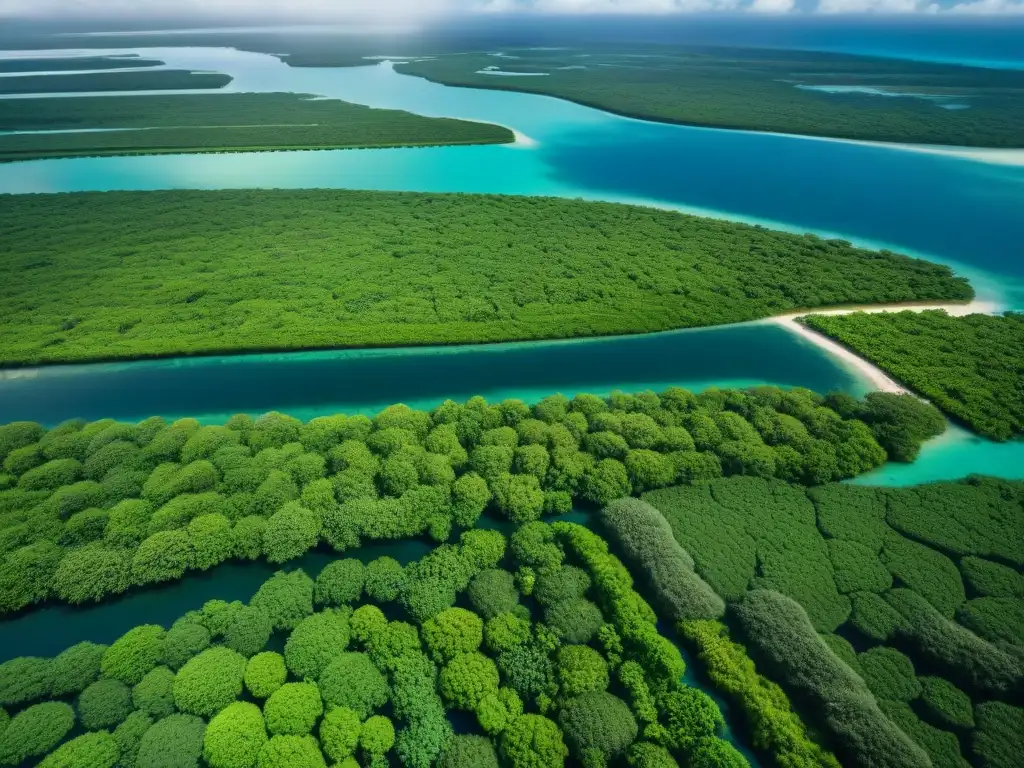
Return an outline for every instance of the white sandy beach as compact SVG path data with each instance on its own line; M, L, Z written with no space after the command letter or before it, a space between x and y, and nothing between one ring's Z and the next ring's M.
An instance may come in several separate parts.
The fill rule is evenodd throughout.
M872 363L830 338L798 322L797 318L811 314L832 315L850 314L856 312L872 313L906 311L945 310L950 316L963 316L971 314L992 314L1000 309L993 301L975 300L967 303L938 304L930 303L911 303L838 308L807 311L777 316L757 322L777 325L811 342L869 381L875 389L885 392L905 393L909 391Z

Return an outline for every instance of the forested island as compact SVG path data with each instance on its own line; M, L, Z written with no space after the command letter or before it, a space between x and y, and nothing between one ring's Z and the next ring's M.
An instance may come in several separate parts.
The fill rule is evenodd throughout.
M184 70L154 70L137 72L125 71L29 75L0 78L0 94L76 93L122 91L204 89L223 88L234 79L227 75L217 73L195 72Z
M680 48L668 46L574 46L551 48L509 48L496 55L493 51L439 56L398 64L396 70L448 85L529 92L555 96L609 112L649 120L721 128L777 132L874 141L988 147L1024 147L1024 137L1018 127L1024 122L1024 72L811 52L746 48ZM511 75L494 76L495 69Z
M101 56L80 56L69 57L42 57L36 58L24 57L9 59L0 59L0 73L45 72L69 72L85 70L112 70L158 66L165 63L159 60L143 58L137 55Z
M11 365L246 351L501 341L635 333L745 321L797 309L833 305L932 300L967 301L974 292L945 266L898 255L855 248L846 242L634 206L546 198L313 190L250 190L89 193L9 196L0 210L0 263L10 277L0 288L0 362Z
M235 417L219 427L151 418L137 424L71 421L50 430L25 422L0 426L0 589L5 611L25 611L46 600L94 603L138 586L166 583L230 560L264 560L284 566L245 603L213 600L166 625L139 625L108 644L80 641L54 657L19 657L0 663L0 764L39 760L43 768L184 765L217 768L307 768L372 766L557 768L564 766L743 768L749 764L733 740L743 738L766 765L865 766L1012 765L1019 722L1021 542L1002 530L1020 512L1024 486L985 480L890 491L830 484L892 458L908 458L944 424L933 407L908 396L875 393L865 398L761 388L546 398L531 406L520 401L445 403L429 413L395 405L373 416L330 416L303 423L280 414ZM389 556L359 559L365 543L428 538L433 550L404 565ZM732 737L716 701L690 681L680 647L731 707ZM286 565L317 546L337 554L316 574ZM589 527L556 519L580 503L603 507Z
M515 141L511 130L495 125L444 118L429 118L395 110L382 110L331 99L315 99L308 95L284 93L263 94L217 94L91 97L71 99L0 99L0 131L46 131L50 133L0 134L0 162L59 157L200 152L261 151L507 143Z
M929 400L952 417L968 425L978 433L995 440L1006 440L1024 435L1024 368L1020 357L1024 346L1024 314L1010 313L1000 316L975 314L964 317L952 317L943 311L837 315L812 315L801 319L802 323L841 342Z

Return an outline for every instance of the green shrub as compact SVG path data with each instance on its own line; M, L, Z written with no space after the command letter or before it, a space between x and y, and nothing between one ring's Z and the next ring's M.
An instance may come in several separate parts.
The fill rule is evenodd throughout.
M252 560L259 559L263 554L265 532L267 523L266 519L253 515L248 515L238 520L233 527L234 548L234 556L241 559Z
M944 766L957 766L961 768L968 768L969 764L961 757L959 739L953 734L935 727L920 720L909 705L901 701L881 700L879 706L883 711L902 731L913 739L928 755L933 765Z
M320 741L321 747L328 758L336 763L340 763L353 754L358 744L361 727L360 720L357 714L351 710L341 707L333 707L328 709L319 727Z
M581 695L569 701L559 713L559 721L571 754L581 760L592 759L592 752L600 752L602 764L606 764L625 752L637 737L638 729L636 721L625 702L605 691L593 691Z
M482 736L469 734L462 734L456 736L448 742L438 764L438 768L499 768L498 759L491 741L487 738Z
M587 470L582 482L582 494L585 499L595 504L602 505L630 495L632 488L626 467L619 460L608 458L599 460L592 468Z
M478 650L483 640L483 621L476 614L461 608L448 608L424 622L422 626L422 637L427 649L437 663L445 663L464 653L470 653Z
M155 533L143 541L135 552L131 565L132 580L135 584L142 585L178 580L182 576L191 564L193 557L192 546L187 532L183 530L168 530Z
M99 677L101 660L108 646L83 641L68 648L53 659L50 669L53 681L50 692L54 697L60 697L70 693L79 693Z
M632 499L621 499L604 507L600 513L601 522L624 553L627 561L646 574L659 603L672 621L719 618L724 612L724 603L695 572L692 558L676 542L671 527L658 510L643 501Z
M207 648L211 639L209 630L204 625L188 622L178 622L165 635L163 654L163 663L172 669L177 670L189 660Z
M803 723L791 710L788 699L777 685L758 673L745 648L729 639L726 627L716 621L695 621L681 624L679 628L683 635L697 645L699 657L704 664L709 678L716 688L738 701L743 710L750 728L753 742L772 752L780 765L799 765L808 764L838 768L838 763L830 753L826 752L812 739ZM847 653L855 659L856 655L850 647ZM652 757L652 766L662 765Z
M961 624L987 640L998 643L1019 644L1024 636L1024 599L1013 597L980 597L966 602L957 610L956 619Z
M533 475L514 475L504 471L491 479L490 486L497 509L513 521L520 524L537 520L543 512L544 496L537 478Z
M250 658L246 666L244 674L244 682L246 688L252 696L258 699L265 699L282 686L287 678L287 668L283 657L278 653L266 651L257 654Z
M200 612L200 621L210 632L213 638L225 635L234 620L243 610L245 606L241 601L226 602L222 600L215 599L205 602Z
M699 689L684 686L678 690L668 692L659 698L659 709L662 715L665 727L662 746L689 753L700 739L714 736L724 729L724 720L720 711L712 699Z
M182 712L207 717L214 715L229 704L241 694L246 661L244 657L229 648L214 647L204 651L190 660L178 671L173 686L175 704Z
M131 573L132 569L129 551L109 548L97 542L69 552L63 558L53 574L52 585L53 592L64 601L74 604L99 601L107 597L125 592L132 582Z
M526 619L513 613L502 613L488 620L485 625L485 636L487 648L493 653L498 654L526 644L530 640L532 635L530 622Z
M317 605L338 606L357 602L361 598L367 577L367 569L360 561L353 558L331 561L316 578L314 590L314 601Z
M161 666L150 670L132 690L132 700L134 707L158 720L174 712L175 708L173 689L175 674L168 667Z
M850 642L843 637L831 633L819 635L832 652L852 670L858 675L863 678L863 670L861 669L859 656Z
M479 701L475 709L478 723L485 732L492 735L497 735L523 713L523 704L517 693L509 687L498 688L497 693L492 693L485 696Z
M264 552L269 562L280 563L299 557L317 544L322 524L320 518L313 512L303 507L298 502L292 502L285 505L271 516L264 532Z
M937 551L892 532L886 536L885 544L880 557L894 575L905 586L922 595L941 613L948 618L952 618L956 609L965 601L965 593L958 569L952 561Z
M364 644L371 644L374 637L379 633L387 630L388 622L383 612L374 605L368 604L361 606L355 610L350 618L350 626L351 636L356 642Z
M53 491L63 486L70 486L80 477L82 466L80 462L71 458L62 458L53 460L27 471L19 478L18 487L25 490L46 490Z
M843 757L862 765L893 766L927 766L930 762L925 754L885 717L862 679L834 655L814 629L801 605L784 596L767 590L753 590L735 607L736 615L747 639L757 652L755 660L790 692L800 694L818 714L820 722L832 735Z
M841 594L848 594L858 592L882 592L892 587L892 575L879 558L876 551L855 541L846 541L839 539L828 539L826 543L829 557L833 567L836 587Z
M323 700L328 705L344 707L355 711L362 721L388 701L390 694L389 687L384 677L365 653L346 652L340 654L329 664L320 677L319 682Z
M210 768L251 768L255 765L260 751L268 739L262 713L258 707L249 702L234 702L213 717L206 729L203 741L203 757Z
M559 635L565 643L587 643L594 637L604 622L600 608L590 601L582 598L563 600L544 609L544 622Z
M0 563L0 612L16 611L32 603L44 601L50 594L53 577L64 556L64 550L49 541L41 541L20 548L7 555ZM66 577L60 584L61 590L65 592L67 583Z
M907 627L906 622L900 614L880 596L869 592L861 592L852 596L852 610L850 623L867 637L877 641L884 642L893 637L897 631Z
M252 657L264 648L270 639L273 629L271 621L263 611L251 606L244 606L235 613L224 635L224 641L225 645L245 657Z
M584 645L567 645L558 649L555 670L560 686L561 695L567 699L586 693L607 690L609 683L609 674L608 665L599 653Z
M582 598L591 585L591 580L585 571L574 566L563 566L557 569L542 572L538 577L534 588L533 595L538 602L545 606L551 605L566 600Z
M89 730L97 730L114 727L124 720L132 712L132 692L123 682L111 679L103 679L90 684L78 697L77 706L79 718L83 726Z
M291 633L285 645L284 655L288 669L299 679L317 679L332 660L345 651L350 639L349 623L346 614L340 611L328 609L303 619Z
M986 768L1018 768L1021 764L1020 735L1024 730L1024 709L1003 702L991 701L979 704L975 711L977 726L973 733L971 747L976 764Z
M464 528L472 528L475 524L491 499L491 491L484 478L473 472L467 472L455 480L451 487L453 521L457 525Z
M150 535L163 531L182 529L195 519L203 515L222 513L228 506L223 497L217 493L210 492L196 494L186 493L171 498L153 513L148 524L148 531Z
M515 585L514 576L507 571L500 569L487 569L476 575L470 582L467 592L468 598L474 610L485 619L489 619L499 614L514 611L519 604L519 593Z
M18 476L42 464L45 460L37 444L32 444L11 450L2 461L3 472Z
M177 713L164 718L148 728L142 736L136 761L136 766L148 768L198 768L200 758L202 751L206 725L201 718L186 714Z
M678 768L678 763L664 747L646 742L637 742L628 750L628 765L632 768Z
M66 522L62 533L57 543L63 546L80 546L101 539L108 519L108 512L102 509L92 508L73 514Z
M41 768L114 768L120 757L120 750L114 737L107 731L84 734L62 745L39 764Z
M103 655L101 663L101 671L104 676L116 679L128 685L135 685L141 681L143 677L159 663L162 657L166 632L158 625L140 625L128 631L112 644Z
M439 689L443 698L455 708L472 711L483 698L491 694L497 694L499 683L499 672L492 660L480 653L474 652L464 652L456 654L441 670L439 681Z
M199 570L206 570L231 558L236 550L236 544L233 530L229 519L221 514L209 514L195 518L188 526L188 536L192 551L190 567Z
M373 759L383 756L393 747L395 740L395 730L390 720L383 716L371 716L363 725L359 739L359 746L364 752Z
M944 617L930 604L915 592L905 589L895 589L886 594L886 599L906 620L910 628L904 634L920 653L943 671L943 676L966 688L996 695L1004 694L1019 687L1024 679L1024 668L1021 661Z
M313 601L314 583L301 569L289 573L281 571L276 573L260 587L250 602L251 607L261 610L269 618L274 629L292 629L305 617L313 613Z
M569 754L560 730L554 722L540 715L526 714L518 718L503 732L500 742L500 751L503 759L513 768L557 768L563 765Z
M40 756L48 752L64 738L75 724L75 714L70 705L62 702L46 702L30 706L13 717L0 736L0 763L17 766L28 758Z
M140 499L127 499L114 506L109 512L104 537L108 544L119 547L137 547L140 542L146 538L153 509L150 503Z
M10 423L0 426L0 460L4 460L12 451L30 445L39 441L45 433L44 428L36 422L21 421Z
M135 768L142 737L151 726L153 721L146 713L135 711L113 731L113 737L120 753L118 768Z
M694 768L745 768L749 763L732 744L720 738L705 737L698 740L689 755L690 765Z
M1011 567L977 557L968 556L961 559L959 564L961 572L966 582L974 592L982 596L1003 597L1024 597L1024 574L1019 573Z
M275 735L261 749L257 762L257 768L326 768L326 764L316 741L312 736L286 735Z
M956 728L966 729L973 728L975 723L971 700L965 693L951 683L940 677L919 677L922 688L920 699L925 713L940 724Z
M921 694L921 685L916 676L913 664L909 658L895 649L886 647L876 647L858 655L858 660L862 676L872 693L879 699L906 702L916 699Z
M269 733L274 734L303 735L311 733L317 721L324 711L319 689L315 683L309 682L286 683L271 694L264 704L263 711Z

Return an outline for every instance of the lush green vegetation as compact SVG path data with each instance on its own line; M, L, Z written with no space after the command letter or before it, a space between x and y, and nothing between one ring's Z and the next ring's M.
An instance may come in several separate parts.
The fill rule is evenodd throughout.
M735 477L645 493L643 499L663 512L679 544L692 556L695 572L728 602L727 620L748 645L759 668L787 691L800 711L828 735L840 758L864 765L1017 765L1020 759L1010 734L1021 716L1019 691L1024 680L1024 592L1024 533L1020 525L1024 484L979 478L910 488L872 488L834 484L810 489L759 478ZM725 645L713 622L689 621L681 628L707 662L712 681L739 699L758 734L757 706L747 702L771 700L750 681L741 686L708 649ZM977 713L991 713L983 728ZM662 593L652 572L655 595Z
M1019 72L800 51L719 48L685 49L663 46L601 47L589 46L550 49L507 49L501 58L482 52L438 57L397 65L399 71L451 85L530 92L554 96L628 116L672 123L868 140L972 146L1021 147L1024 141L1018 128L1024 118L1024 76ZM858 93L825 93L796 86L851 86L911 95L900 98ZM511 72L540 72L545 76L521 77L480 74L488 68ZM951 110L941 106L952 99L970 108Z
M965 300L973 295L969 285L942 266L889 253L865 251L845 243L641 207L545 198L334 191L260 191L95 193L7 197L0 211L0 264L10 277L0 289L0 360L8 365L256 350L379 345L480 342L654 331L744 321L793 309L828 305L934 299Z
M384 768L393 756L404 765L498 766L517 768L624 765L746 766L746 760L722 737L724 718L710 696L681 682L686 667L678 649L657 631L655 614L634 589L628 572L597 535L575 524L530 522L515 530L510 543L498 530L470 530L400 570L400 586L393 599L375 601L352 589L339 601L314 601L323 582L337 579L325 569L315 581L300 570L276 573L246 605L215 600L179 618L169 629L155 625L137 626L109 646L73 647L55 659L19 658L0 665L0 700L16 711L0 733L0 764L13 765L28 757L42 758L43 767L206 766L210 768L318 768L327 764ZM520 574L529 571L546 578L567 570L584 580L582 595L593 600L601 619L598 637L580 644L535 618L537 603L515 588L512 609L487 618L455 605L470 585L487 573ZM231 648L231 628L247 613L264 618L289 617L272 641L269 633L243 653ZM474 733L455 736L446 714L460 710ZM801 723L789 713L790 726L811 749ZM204 637L181 654L182 635ZM68 676L68 657L80 658L81 672ZM819 749L810 753L824 765L837 764ZM777 693L775 707L785 707L785 697Z
M124 55L126 56L83 56L52 58L17 58L0 60L0 73L43 72L71 72L79 70L121 69L159 66L165 62L153 59L145 59L138 56Z
M1006 440L1024 433L1024 357L1024 314L1008 313L1002 316L974 315L952 318L943 311L927 311L833 316L814 315L801 319L807 326L834 338L875 363L897 379L924 396L952 417L966 423L979 433L996 440Z
M36 75L0 78L0 94L67 93L158 90L207 89L223 88L233 80L227 75L216 73L193 72L185 70L153 70L140 72L101 72Z
M90 97L71 99L0 99L0 131L59 131L100 128L121 130L83 133L16 134L0 136L0 161L92 155L241 151L504 143L514 141L513 132L501 126L443 118L429 118L393 110L380 110L341 101L285 93Z
M305 424L281 414L233 417L225 426L202 426L189 418L170 425L157 417L137 424L69 422L48 431L27 421L0 427L0 552L0 612L16 611L52 597L72 604L96 601L130 588L176 580L191 570L205 570L230 559L292 560L322 542L340 553L366 542L426 534L445 542L453 529L471 527L487 507L518 524L570 510L574 499L603 504L633 492L736 474L822 481L851 477L880 465L887 457L872 430L888 431L888 425L843 418L808 391L764 388L748 391L713 390L697 395L679 389L636 395L549 397L531 408L520 401L445 403L429 414L396 404L373 417L322 417ZM600 623L592 605L578 599L586 587L578 575L539 579L536 587L548 622L586 635ZM469 593L483 615L497 612L511 600L511 586L491 574ZM319 597L359 594L365 576L339 566L318 590ZM398 578L386 564L367 571L367 592L381 598L393 596ZM232 647L242 651L271 630L252 625L229 632ZM911 397L875 396L864 405L868 414L888 400L916 403ZM203 637L182 637L182 659L204 642ZM672 620L718 616L672 612ZM285 626L289 618L274 616L273 627Z

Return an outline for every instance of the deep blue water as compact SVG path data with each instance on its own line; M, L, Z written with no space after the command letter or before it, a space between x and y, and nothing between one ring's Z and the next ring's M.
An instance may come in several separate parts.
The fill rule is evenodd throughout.
M396 401L420 408L432 408L446 399L463 400L478 394L494 401L516 397L532 403L554 392L607 394L618 387L625 390L660 389L675 385L697 390L713 385L742 387L763 384L802 386L819 391L844 390L859 394L866 389L857 377L807 342L779 327L754 325L578 341L298 353L160 360L134 363L63 366L0 373L0 424L24 418L52 425L69 418L138 420L157 413L173 419L190 415L208 422L224 421L233 413L281 410L303 419L339 412L375 412Z

